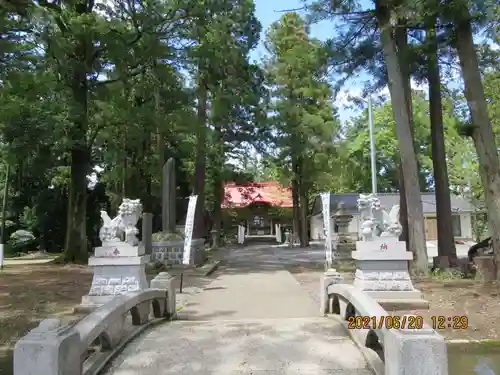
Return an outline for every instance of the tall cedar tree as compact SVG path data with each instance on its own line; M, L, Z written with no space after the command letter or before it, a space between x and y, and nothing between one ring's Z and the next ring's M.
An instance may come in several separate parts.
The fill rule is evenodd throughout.
M309 37L309 30L302 18L294 12L288 12L268 30L266 44L270 57L265 65L271 96L271 108L273 115L270 120L274 129L277 158L286 164L291 173L294 217L293 224L294 235L299 235L302 247L308 245L307 217L309 192L315 178L314 153L326 152L338 128L338 124L334 116L334 110L331 103L332 91L327 82L327 62L323 47L320 42Z

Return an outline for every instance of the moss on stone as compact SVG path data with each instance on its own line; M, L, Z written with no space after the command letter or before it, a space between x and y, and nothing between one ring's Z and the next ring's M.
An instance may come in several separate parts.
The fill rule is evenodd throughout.
M168 233L161 232L157 232L152 234L152 240L153 242L172 241L183 241L184 239L184 235L177 231L175 232L166 232Z

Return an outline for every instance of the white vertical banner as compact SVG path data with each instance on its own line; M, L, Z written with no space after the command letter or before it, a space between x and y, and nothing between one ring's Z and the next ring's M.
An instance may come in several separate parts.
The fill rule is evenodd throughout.
M193 195L189 197L189 199L185 227L185 234L184 232L185 238L184 245L183 260L183 264L190 265L191 246L195 216L196 206L198 195Z
M332 232L331 228L330 205L330 192L326 192L320 194L322 202L322 208L323 220L325 235L325 254L327 263L331 265L332 259Z
M245 229L246 229L243 225L239 225L238 228L238 243L240 244L244 244L245 236Z
M3 268L4 262L4 244L0 244L0 268Z

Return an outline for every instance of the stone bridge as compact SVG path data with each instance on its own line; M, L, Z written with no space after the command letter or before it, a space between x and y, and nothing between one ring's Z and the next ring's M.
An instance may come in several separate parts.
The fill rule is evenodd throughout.
M327 275L310 285L302 284L287 270L289 266L322 263L323 250L314 260L314 251L274 247L240 248L227 252L221 265L202 292L193 296L185 308L176 313L175 294L171 279L161 274L152 281L149 289L122 295L105 304L71 327L63 326L60 321L53 319L44 321L17 343L14 354L14 375L105 375L260 374L429 375L448 375L446 345L442 336L426 326L415 329L386 329L384 325L363 329L348 329L348 319L367 317L377 322L389 315L376 301L360 290Z

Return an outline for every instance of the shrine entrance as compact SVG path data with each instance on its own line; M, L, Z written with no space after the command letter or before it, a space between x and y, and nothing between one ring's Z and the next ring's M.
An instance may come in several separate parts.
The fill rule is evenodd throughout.
M233 228L240 244L250 241L281 243L284 239L284 228L290 225L292 221L292 207L291 192L289 189L281 187L278 182L255 182L247 185L226 184L225 189L225 199L222 206L225 219L223 224L226 230Z

